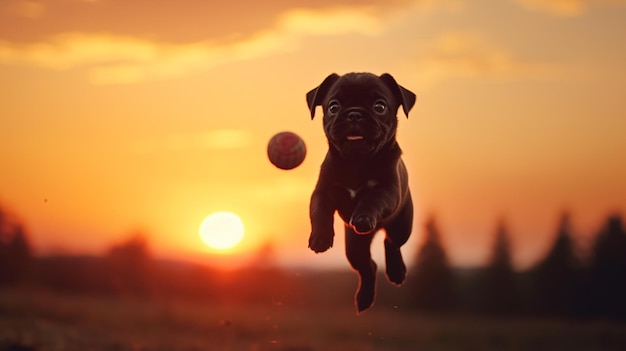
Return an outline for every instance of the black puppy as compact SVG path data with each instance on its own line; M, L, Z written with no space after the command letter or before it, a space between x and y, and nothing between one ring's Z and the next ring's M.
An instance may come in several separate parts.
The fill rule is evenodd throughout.
M317 253L323 252L332 247L334 235L333 220L336 210L345 223L346 255L351 265L358 273L360 280L355 299L358 314L372 306L375 296L376 264L371 257L370 246L375 233L380 229L387 231L385 241L386 273L390 282L401 285L406 277L406 267L403 261L400 248L408 239L412 230L413 208L408 182L407 170L401 158L401 150L396 140L397 112L401 104L406 117L415 102L415 94L397 84L394 78L388 74L378 76L368 73L351 73L341 76L332 73L316 88L307 93L307 102L313 119L317 105L322 105L324 112L323 125L329 144L329 150L321 167L319 178L311 197L310 214L312 229L308 246Z

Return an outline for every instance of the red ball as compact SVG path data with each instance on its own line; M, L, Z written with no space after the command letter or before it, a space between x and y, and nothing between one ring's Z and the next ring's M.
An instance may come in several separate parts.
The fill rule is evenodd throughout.
M303 161L306 155L306 147L303 139L293 132L286 131L275 134L269 141L267 151L269 159L276 167L286 170L292 169L300 165Z

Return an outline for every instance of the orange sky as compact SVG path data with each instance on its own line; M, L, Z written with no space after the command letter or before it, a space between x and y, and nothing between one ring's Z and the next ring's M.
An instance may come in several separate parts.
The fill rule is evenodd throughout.
M393 74L400 84L417 93L419 99L408 120L400 118L399 138L409 170L416 209L415 232L404 253L411 259L422 236L423 218L435 212L453 264L482 264L490 248L498 218L504 217L512 234L516 263L523 268L541 256L554 234L560 211L570 209L576 234L583 240L595 232L609 212L626 213L626 152L624 106L626 94L626 0L536 0L354 1L232 1L217 5L205 1L103 0L7 0L0 2L0 203L23 217L38 252L60 250L99 253L137 228L148 233L155 253L163 257L215 259L202 245L197 233L202 218L216 211L233 211L242 217L247 234L237 251L247 253L271 241L282 263L346 267L340 226L333 250L318 256L306 249L309 230L308 203L326 147L320 119L310 120L303 95L331 72L367 71ZM291 130L303 136L309 152L303 166L288 172L276 169L266 160L266 142L276 131ZM380 257L380 241L375 254Z

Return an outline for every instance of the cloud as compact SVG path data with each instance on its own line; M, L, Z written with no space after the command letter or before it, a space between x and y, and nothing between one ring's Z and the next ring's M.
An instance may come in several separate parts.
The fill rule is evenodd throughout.
M265 203L272 202L280 202L280 203L296 201L302 201L303 197L301 194L311 192L313 184L310 178L306 177L303 178L291 176L292 177L282 177L264 181L258 184L257 183L251 184L249 189L246 189L246 193L252 198Z
M115 36L104 34L65 33L55 36L51 40L24 45L14 45L5 41L0 41L0 62L8 64L23 64L55 69L67 69L79 66L92 64L121 61L147 62L154 59L158 53L159 47L153 43L136 38Z
M570 17L579 16L585 13L588 9L590 7L594 5L607 6L622 6L626 5L626 0L515 0L516 3L529 10L545 12L553 15Z
M63 70L80 67L86 69L91 82L95 84L120 84L176 77L210 69L227 62L250 60L296 50L311 36L334 36L351 35L374 36L382 35L390 23L389 15L382 15L372 6L356 6L354 7L334 7L319 9L296 8L283 12L274 27L257 33L237 42L219 43L207 40L187 43L174 43L162 42L129 36L123 36L104 33L65 33L54 36L48 40L27 44L15 44L5 41L0 41L0 64L11 65L26 65L50 69ZM412 11L429 9L438 6L458 4L458 0L441 2L425 1L413 6Z
M340 7L327 11L315 11L307 9L296 9L286 12L280 19L279 26L283 31L296 34L313 35L334 35L353 32L370 35L378 35L382 30L383 23L380 18L374 15L373 8L367 7L362 8L357 11L351 8L344 7Z
M252 131L243 129L216 129L201 134L196 137L196 141L197 145L203 148L216 149L222 150L229 149L238 149L247 147L251 144L253 137Z
M422 82L427 85L432 85L448 79L474 77L497 78L544 77L554 74L554 69L548 65L524 61L517 58L512 54L489 41L484 35L478 32L457 31L444 33L431 43L431 49L416 63L411 64L418 67L417 74Z
M254 135L251 130L243 129L214 129L212 130L189 134L171 134L155 139L148 139L139 141L134 145L133 150L140 154L146 154L165 151L174 152L181 152L197 149L220 150L233 150L245 148L252 144Z
M14 14L21 17L32 19L36 19L41 18L44 14L45 10L45 6L42 2L34 0L18 0L13 3L12 9Z
M0 41L0 63L13 65L20 64L60 70L83 66L88 66L89 75L92 82L98 84L132 83L147 79L168 78L187 74L193 71L212 68L225 62L248 60L292 50L298 47L303 37L311 35L339 35L353 33L367 35L376 35L380 29L379 20L366 11L357 11L338 8L327 10L312 10L298 9L285 12L274 29L258 33L242 41L228 44L219 44L208 41L188 43L163 43L139 38L99 33L66 33L55 36L47 41L21 45Z

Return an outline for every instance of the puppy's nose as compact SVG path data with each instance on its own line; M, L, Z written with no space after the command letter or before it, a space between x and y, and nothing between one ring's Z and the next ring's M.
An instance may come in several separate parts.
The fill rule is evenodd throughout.
M361 112L357 111L350 111L347 115L347 119L350 121L359 121L362 119L362 115Z

